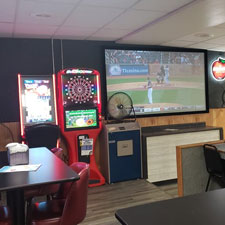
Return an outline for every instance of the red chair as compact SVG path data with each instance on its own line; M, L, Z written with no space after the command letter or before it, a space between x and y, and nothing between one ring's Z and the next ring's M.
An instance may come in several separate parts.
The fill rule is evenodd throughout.
M58 192L52 197L55 199L65 199L72 183L70 182L65 182L67 183L62 183L60 187ZM70 167L80 176L82 171L88 168L89 166L89 164L82 162L76 162L70 165Z
M9 208L5 206L0 206L0 225L13 225L12 220L12 218Z
M64 157L63 150L62 148L55 148L50 150L59 158L63 161L64 161Z
M81 169L81 165L85 167L79 172L80 178L77 182L68 182L67 185L62 185L63 192L62 190L63 195L59 196L55 199L44 202L37 203L33 204L32 211L32 216L31 220L32 220L31 224L34 225L74 225L80 223L84 219L86 215L87 203L88 183L89 177L89 164L83 163L85 164L75 163L71 165L71 169ZM67 191L66 198L58 198L63 196Z

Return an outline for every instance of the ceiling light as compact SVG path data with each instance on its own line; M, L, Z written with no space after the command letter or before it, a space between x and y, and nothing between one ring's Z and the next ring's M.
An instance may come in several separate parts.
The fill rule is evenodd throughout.
M48 18L52 17L52 15L47 13L34 13L30 15L34 17L44 18Z
M202 38L211 38L215 36L213 34L203 33L198 33L194 35L194 36Z

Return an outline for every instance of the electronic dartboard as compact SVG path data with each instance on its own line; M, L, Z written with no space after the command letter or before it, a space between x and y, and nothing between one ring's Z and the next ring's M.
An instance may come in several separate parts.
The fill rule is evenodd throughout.
M105 180L99 171L96 164L94 154L94 147L98 136L102 128L101 111L100 75L97 70L89 69L70 68L59 71L57 79L58 89L58 113L61 132L67 142L69 158L69 164L79 161L90 163L90 177L89 186L96 186L104 184Z
M81 104L90 102L97 103L97 100L93 98L96 96L96 92L95 83L93 77L89 76L79 75L75 75L66 80L65 78L65 95L66 99L65 104Z

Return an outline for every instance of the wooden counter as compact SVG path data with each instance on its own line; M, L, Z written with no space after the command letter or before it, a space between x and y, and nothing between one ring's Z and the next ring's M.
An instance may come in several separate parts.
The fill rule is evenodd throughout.
M150 127L146 127L142 128L142 147L143 169L143 177L150 182L155 182L167 180L176 179L177 177L176 154L176 146L181 145L197 143L212 141L215 141L223 139L223 129L220 127L215 127L205 126L205 123L193 123L189 124L183 124L164 126Z

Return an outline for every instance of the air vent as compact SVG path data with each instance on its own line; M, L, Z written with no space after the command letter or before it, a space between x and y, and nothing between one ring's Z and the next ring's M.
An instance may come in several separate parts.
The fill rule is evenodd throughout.
M198 33L194 35L194 36L202 38L211 38L215 36L213 34L203 33Z
M47 13L35 13L31 14L31 16L41 18L48 18L52 17L52 15Z

